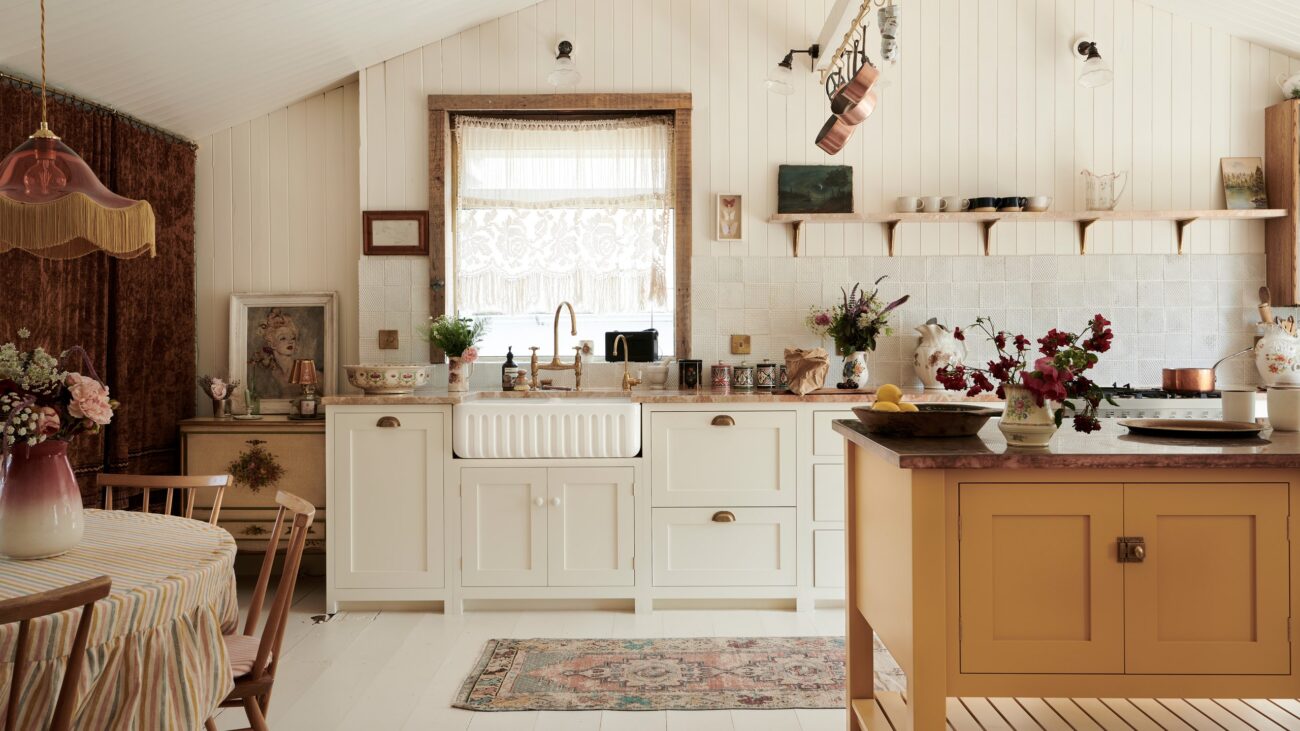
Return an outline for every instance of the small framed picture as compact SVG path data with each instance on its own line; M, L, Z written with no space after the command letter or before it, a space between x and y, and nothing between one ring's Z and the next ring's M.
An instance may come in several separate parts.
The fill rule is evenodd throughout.
M1221 158L1221 169L1226 203L1226 207L1231 210L1250 209L1263 209L1268 207L1262 158L1258 157Z
M717 198L717 214L716 241L744 241L743 216L743 202L741 194L719 194Z
M428 231L428 211L363 211L363 251L364 255L387 256L427 256L429 252Z
M260 399L262 414L290 414L292 400L302 395L302 386L291 383L293 362L298 359L312 359L321 378L320 395L333 395L336 391L336 294L332 292L281 294L241 293L231 294L230 311L229 372L232 379L239 380Z

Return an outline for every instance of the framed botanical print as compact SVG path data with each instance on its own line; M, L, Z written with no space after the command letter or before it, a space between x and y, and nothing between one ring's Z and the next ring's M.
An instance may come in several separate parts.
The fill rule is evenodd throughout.
M302 395L302 387L289 382L293 364L296 359L313 359L322 382L318 392L324 395L335 394L337 387L337 343L336 294L332 292L278 294L238 293L231 295L230 314L230 377L241 381L259 401L264 414L290 414L291 401Z
M717 198L717 218L715 239L719 241L744 241L743 218L743 200L740 194L719 194Z
M427 256L429 252L428 227L428 211L363 211L363 251L364 255L397 256Z

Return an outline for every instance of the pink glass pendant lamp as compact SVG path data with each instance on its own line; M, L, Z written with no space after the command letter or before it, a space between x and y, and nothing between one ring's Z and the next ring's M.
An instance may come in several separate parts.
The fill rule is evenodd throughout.
M39 129L0 162L0 252L19 249L43 258L70 259L101 250L116 258L131 258L146 254L155 255L155 216L149 203L119 196L103 185L82 158L49 129L46 108L45 52L45 4L41 1L41 124Z

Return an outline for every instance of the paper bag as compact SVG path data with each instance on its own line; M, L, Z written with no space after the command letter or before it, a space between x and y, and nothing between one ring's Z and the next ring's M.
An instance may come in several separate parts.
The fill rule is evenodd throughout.
M793 348L786 348L784 353L790 391L800 396L807 394L823 387L829 370L829 357L827 351L821 347L808 350Z

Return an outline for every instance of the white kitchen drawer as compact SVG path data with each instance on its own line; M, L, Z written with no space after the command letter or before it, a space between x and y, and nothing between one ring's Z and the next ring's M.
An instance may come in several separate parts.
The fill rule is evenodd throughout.
M842 522L844 518L845 496L845 467L841 464L819 464L813 466L813 520L819 522Z
M813 582L815 587L845 587L845 542L843 530L815 530L813 534L814 572Z
M832 411L817 411L813 413L813 454L817 456L844 456L844 437L833 431L833 421L841 419L850 419L854 418L852 410L836 410Z
M654 506L794 506L796 501L796 444L797 414L793 411L719 411L657 412L652 415L651 474Z
M791 586L795 584L795 508L713 508L657 508L653 510L653 583L657 586ZM731 522L719 522L720 513L730 513L735 519Z

